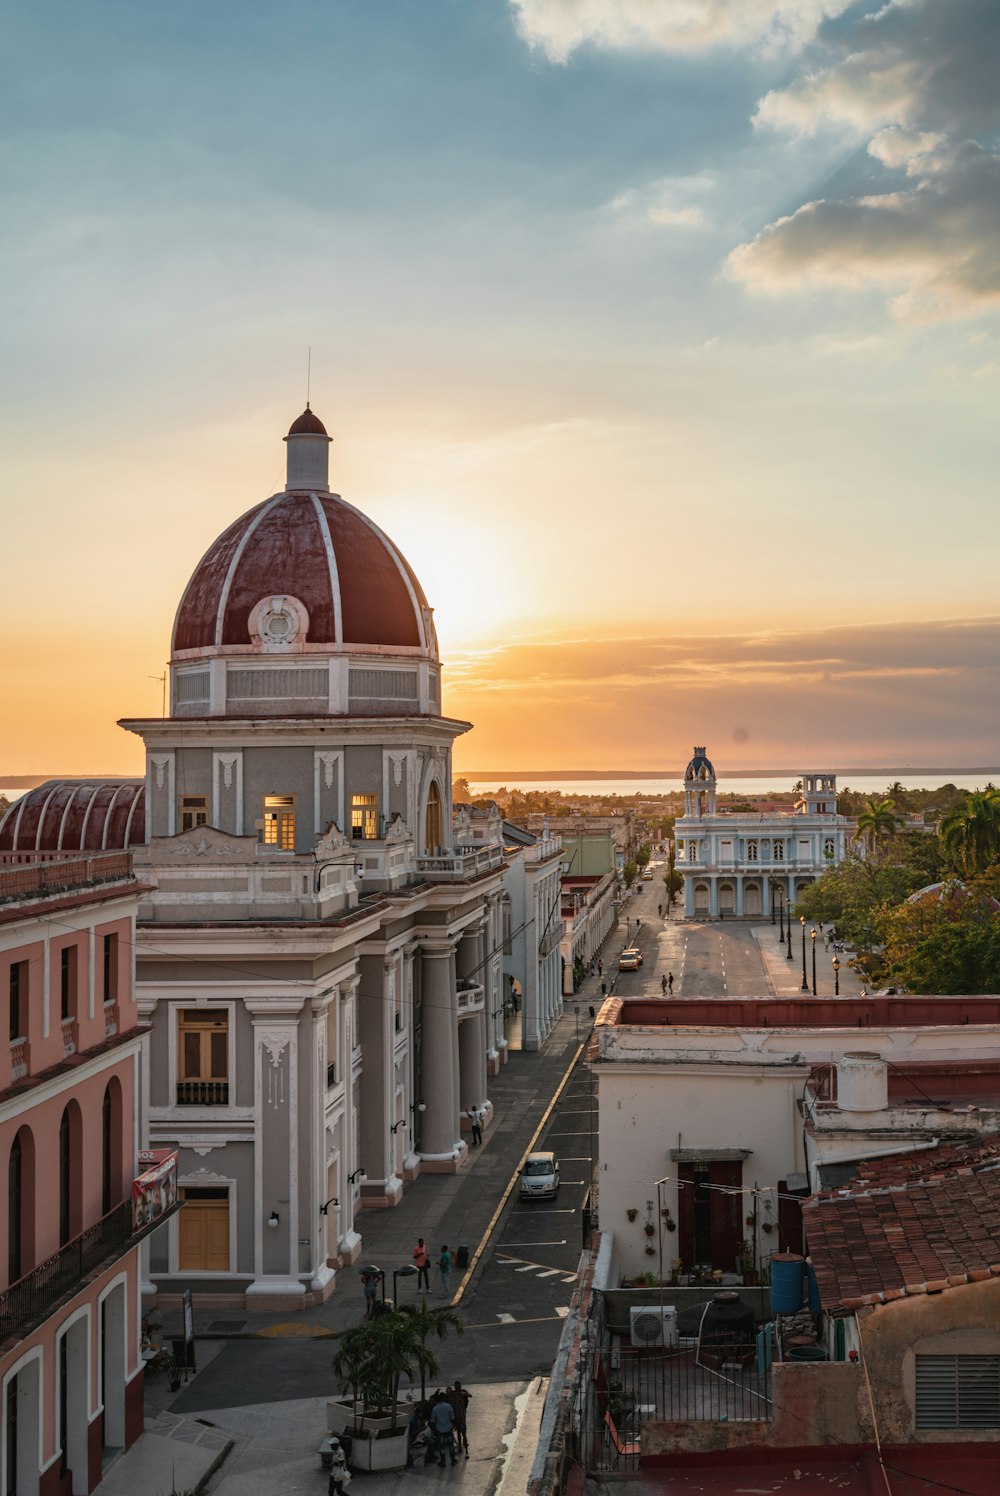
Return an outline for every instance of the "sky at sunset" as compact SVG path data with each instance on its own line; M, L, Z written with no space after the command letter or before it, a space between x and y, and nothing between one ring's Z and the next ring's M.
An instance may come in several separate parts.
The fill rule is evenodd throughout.
M118 716L156 714L173 612L195 562L229 521L283 484L285 430L304 403L306 350L312 345L312 402L333 436L331 486L374 517L406 553L434 606L446 667L445 710L477 724L455 751L458 769L681 767L698 741L723 765L992 764L1000 761L1000 622L997 500L1000 465L1000 4L992 0L282 0L180 0L156 8L119 0L10 5L0 23L0 390L0 475L7 626L0 641L4 712L0 774L140 772L140 742L114 726Z

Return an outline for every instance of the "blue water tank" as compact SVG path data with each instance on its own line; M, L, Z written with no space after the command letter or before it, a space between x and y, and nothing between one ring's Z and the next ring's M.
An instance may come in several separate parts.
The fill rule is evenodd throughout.
M815 1271L811 1262L807 1260L807 1290L809 1310L814 1314L822 1312L822 1303Z
M775 1314L794 1313L802 1308L805 1294L805 1259L801 1254L780 1253L771 1257L771 1307Z

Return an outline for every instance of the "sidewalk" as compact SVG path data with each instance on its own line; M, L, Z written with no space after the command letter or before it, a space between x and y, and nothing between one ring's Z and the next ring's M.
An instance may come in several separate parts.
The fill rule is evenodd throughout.
M423 1235L434 1261L440 1244L469 1247L470 1269L455 1282L450 1304L457 1306L470 1295L491 1253L498 1226L522 1161L583 1049L590 1032L589 1006L600 1003L600 980L589 976L575 995L565 1000L563 1014L538 1052L517 1051L489 1085L495 1118L479 1148L471 1149L466 1166L456 1175L426 1175L407 1185L400 1205L391 1210L363 1211L357 1221L365 1244L359 1262L340 1271L335 1292L324 1304L292 1313L195 1309L199 1367L206 1370L225 1340L253 1338L331 1339L363 1318L363 1294L358 1266L372 1261L386 1272L386 1296L393 1295L392 1269L410 1265L415 1239ZM326 1491L316 1451L325 1423L325 1398L277 1401L182 1416L172 1413L165 1386L158 1380L146 1389L146 1433L116 1463L97 1489L101 1496L168 1496L172 1489L196 1489L221 1459L221 1472L212 1476L211 1489L223 1496L282 1496L288 1491ZM511 1432L522 1426L524 1402L515 1407L528 1382L474 1384L476 1422L484 1437L480 1452L448 1474L469 1495L490 1489L505 1446L510 1456ZM370 1496L389 1496L422 1478L436 1484L437 1469L363 1478ZM182 1334L180 1310L164 1312L164 1339ZM412 1278L399 1282L399 1299L416 1298ZM431 1304L442 1304L432 1272Z
M802 991L802 928L796 921L792 931L792 961L787 960L787 937L784 945L779 944L779 927L766 924L752 926L752 934L762 960L771 993L779 997L800 997L811 996L812 971L811 926L806 926L806 970L808 993ZM823 998L834 997L833 949L824 949L822 938L818 935L816 945L817 996ZM855 971L846 965L853 952L840 952L839 995L843 997L856 997L860 995L861 983Z

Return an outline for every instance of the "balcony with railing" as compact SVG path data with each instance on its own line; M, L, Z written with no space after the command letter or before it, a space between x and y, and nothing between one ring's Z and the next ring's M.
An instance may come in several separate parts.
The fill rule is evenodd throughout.
M113 852L83 856L70 856L40 852L0 854L0 905L11 902L51 897L91 886L133 881L132 856L126 852Z
M0 1343L26 1335L63 1303L80 1291L87 1277L108 1266L134 1247L181 1207L175 1198L161 1212L137 1225L132 1199L123 1202L0 1294Z
M23 1079L28 1073L28 1042L26 1038L17 1038L10 1041L9 1051L10 1057L11 1081L13 1082Z
M110 1038L118 1033L119 1023L119 1014L117 1001L113 998L103 1002L105 1037Z
M482 985L459 981L457 993L457 1002L458 1012L460 1017L485 1010L485 989Z
M420 875L433 881L462 881L501 867L504 859L502 846L481 846L470 848L460 848L430 856L420 856L415 859L417 871Z
M227 1106L229 1102L229 1080L213 1079L208 1080L196 1079L185 1079L177 1081L176 1090L176 1103L181 1106Z
M524 862L529 863L539 863L561 854L563 849L562 837L555 835L548 835L543 837L535 843L524 848Z
M75 1017L69 1016L61 1019L61 1028L63 1055L68 1058L78 1051L78 1025Z

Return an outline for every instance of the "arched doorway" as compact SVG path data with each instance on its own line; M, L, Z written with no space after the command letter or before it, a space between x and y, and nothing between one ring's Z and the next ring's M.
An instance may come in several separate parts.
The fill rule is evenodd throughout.
M441 813L441 802L437 783L433 779L429 787L425 812L424 841L426 855L432 855L438 851L442 844Z
M709 885L704 882L700 882L695 885L694 894L694 908L696 914L708 914L710 910L710 894Z
M751 882L744 885L744 913L749 916L759 916L761 912L761 889L759 884Z
M732 882L723 882L719 884L718 897L719 901L718 905L720 914L725 913L733 913L735 909L735 888Z

